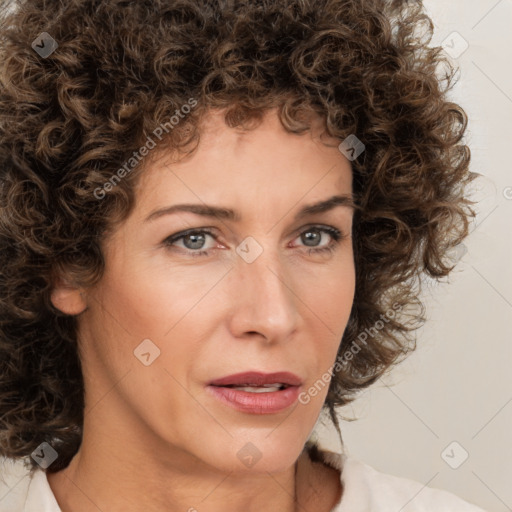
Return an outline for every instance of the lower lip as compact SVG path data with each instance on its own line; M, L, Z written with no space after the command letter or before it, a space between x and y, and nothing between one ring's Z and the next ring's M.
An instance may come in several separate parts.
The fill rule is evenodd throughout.
M291 386L283 390L271 392L253 393L220 386L207 386L207 390L223 403L242 412L254 414L274 414L285 410L297 401L300 388L299 386Z

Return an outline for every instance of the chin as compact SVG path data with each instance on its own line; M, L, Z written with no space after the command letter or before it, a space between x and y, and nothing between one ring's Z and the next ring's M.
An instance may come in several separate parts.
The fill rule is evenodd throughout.
M261 474L283 472L293 466L299 457L304 447L308 432L301 435L282 426L272 431L265 429L259 431L255 429L251 432L246 432L242 435L235 435L224 443L217 441L208 449L206 454L206 447L201 458L207 463L225 472Z

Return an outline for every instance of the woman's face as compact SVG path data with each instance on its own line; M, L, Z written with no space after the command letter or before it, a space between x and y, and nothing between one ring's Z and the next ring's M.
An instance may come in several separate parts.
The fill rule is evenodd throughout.
M86 391L86 415L84 432L110 428L110 441L139 450L141 454L173 461L203 463L224 471L281 471L295 463L319 415L327 393L325 374L333 366L354 298L355 278L351 233L353 209L334 200L328 208L300 214L306 207L352 193L351 165L335 146L328 148L308 133L300 136L285 132L273 110L256 130L244 132L226 127L219 112L211 113L203 127L200 144L193 156L174 164L168 157L156 160L145 170L136 192L136 208L104 246L106 270L101 282L83 295L87 308L79 317L80 344ZM300 380L300 386L283 391L262 392L261 388L241 390L210 385L213 381L242 372L290 372ZM207 206L222 210L218 217L198 213ZM307 396L307 390L316 384L317 394ZM153 214L172 206L173 213ZM195 213L177 206L194 205ZM336 229L343 236L336 242ZM276 376L278 383L287 378Z

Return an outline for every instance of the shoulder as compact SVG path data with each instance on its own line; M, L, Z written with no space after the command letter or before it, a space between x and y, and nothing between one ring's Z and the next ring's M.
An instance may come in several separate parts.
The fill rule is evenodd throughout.
M13 459L0 457L0 511L17 512L61 512L58 506L47 480L45 472L41 469L32 469L26 459Z
M417 481L380 472L367 464L352 457L323 449L317 446L317 452L316 457L320 458L323 462L340 471L340 477L343 490L341 500L331 512L394 512L398 510L405 512L484 512L484 510L460 498L454 494L444 490L428 487Z

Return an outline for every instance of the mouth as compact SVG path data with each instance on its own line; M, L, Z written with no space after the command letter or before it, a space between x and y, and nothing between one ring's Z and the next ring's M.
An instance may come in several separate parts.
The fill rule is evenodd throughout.
M288 408L297 401L302 381L298 376L288 372L263 373L257 372L246 372L214 380L207 385L207 391L222 403L241 412L253 414L275 414Z
M209 385L227 387L245 387L254 388L277 387L283 387L300 386L302 383L302 379L293 373L284 371L270 373L266 373L253 371L250 371L231 375L217 379L209 383Z
M275 383L273 384L267 384L260 386L253 384L249 384L242 386L229 385L223 386L215 386L218 387L223 387L237 390L242 391L254 393L264 393L280 391L291 386L281 383Z

